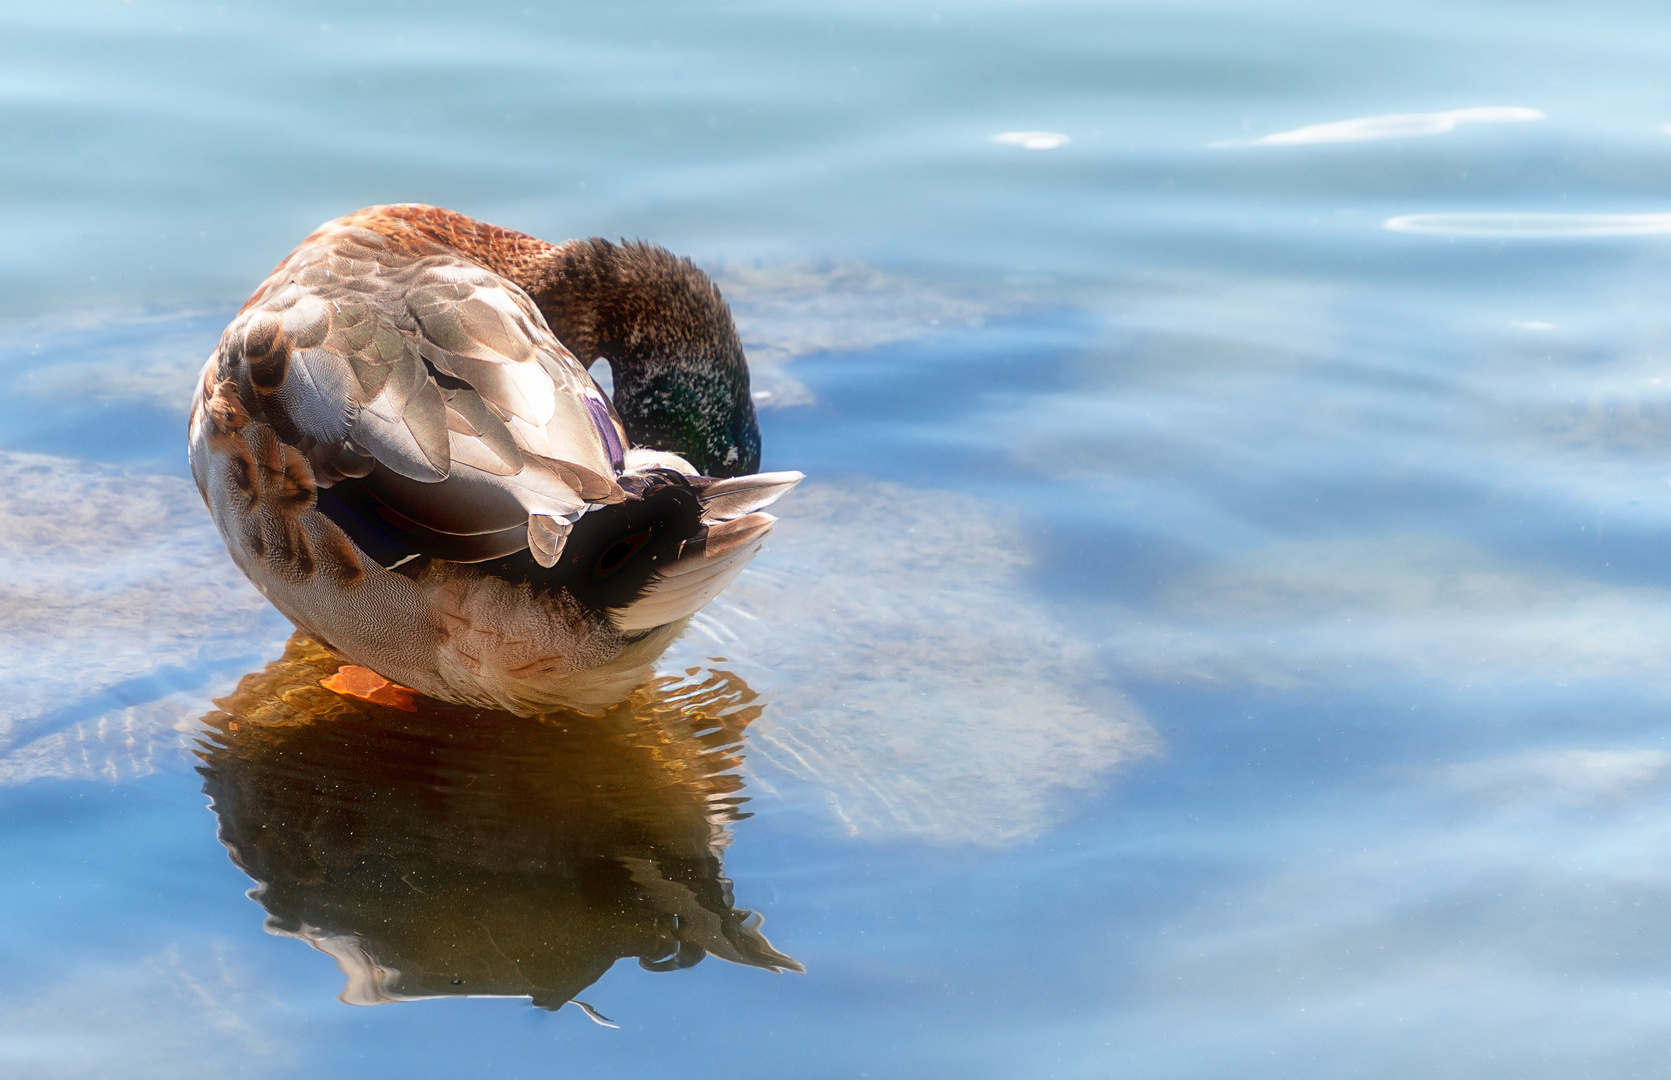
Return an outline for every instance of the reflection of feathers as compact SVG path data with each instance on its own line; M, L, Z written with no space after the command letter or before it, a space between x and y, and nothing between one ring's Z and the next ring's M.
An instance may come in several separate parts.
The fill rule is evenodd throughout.
M432 208L398 207L366 211L321 227L279 266L229 326L203 372L191 423L192 471L235 560L269 599L302 628L357 662L433 697L528 712L555 704L595 705L616 699L640 679L683 621L724 588L758 550L774 519L758 511L799 481L799 473L706 477L668 446L634 447L620 416L523 286L493 269L556 265L563 249ZM676 289L698 272L658 249L593 242L584 251L626 252ZM731 360L744 391L731 427L754 432L740 347ZM705 317L736 338L716 291ZM608 303L607 285L588 278L587 303ZM657 422L715 426L713 417L680 415ZM712 394L679 399L716 410Z
M201 772L233 861L259 883L255 892L273 932L301 937L336 958L349 979L343 999L359 1005L447 995L529 995L537 1005L556 1009L626 956L653 971L689 967L707 955L770 970L802 970L759 932L760 916L736 907L720 861L742 798L738 752L743 730L760 712L748 687L729 674L652 681L598 718L563 712L529 720L424 701L415 713L336 696L318 685L340 662L298 634L281 659L249 677L205 719Z

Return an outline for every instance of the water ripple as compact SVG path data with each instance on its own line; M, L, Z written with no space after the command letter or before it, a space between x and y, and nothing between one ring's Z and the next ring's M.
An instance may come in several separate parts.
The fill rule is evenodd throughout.
M1463 212L1402 215L1388 219L1383 226L1392 231L1464 236L1499 237L1595 237L1653 235L1671 232L1671 213L1645 213L1631 214L1585 213Z
M1460 125L1470 123L1517 123L1543 120L1547 115L1538 109L1509 106L1483 106L1427 113L1397 113L1322 123L1271 134L1250 140L1230 140L1211 143L1212 147L1287 145L1351 142L1436 135L1450 132Z

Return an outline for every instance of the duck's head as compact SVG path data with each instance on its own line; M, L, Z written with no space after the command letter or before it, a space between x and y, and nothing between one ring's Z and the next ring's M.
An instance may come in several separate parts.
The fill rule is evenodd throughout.
M610 362L614 383L613 402L632 443L679 454L707 476L726 477L752 473L759 468L760 440L744 352L727 305L714 283L688 260L645 242L612 243L596 238L558 245L528 290L561 341L586 365L601 357Z

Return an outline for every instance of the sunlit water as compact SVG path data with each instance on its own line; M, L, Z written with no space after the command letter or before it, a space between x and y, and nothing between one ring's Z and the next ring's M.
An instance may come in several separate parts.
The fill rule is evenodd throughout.
M1656 5L1011 4L458 6L186 6L143 1L13 6L0 33L0 311L0 841L1 1073L23 1076L1660 1077L1671 1059L1671 313L1671 102L1662 53L1671 18ZM663 678L605 717L519 723L346 705L315 685L329 669L232 568L184 471L189 381L242 296L316 223L367 203L426 200L545 237L642 235L697 258L731 297L764 394L765 467L805 470L768 550L665 659Z

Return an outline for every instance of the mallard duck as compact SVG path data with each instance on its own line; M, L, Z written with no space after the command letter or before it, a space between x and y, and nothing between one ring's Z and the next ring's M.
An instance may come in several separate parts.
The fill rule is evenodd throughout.
M188 426L192 474L236 564L283 614L330 650L400 686L444 701L530 714L561 706L593 708L625 698L696 611L721 591L758 551L775 518L760 511L801 480L799 472L756 474L760 445L744 353L721 292L696 266L654 245L589 239L555 245L437 207L403 204L368 208L322 225L281 262L228 325L198 384ZM587 371L601 357L612 367L613 403Z

